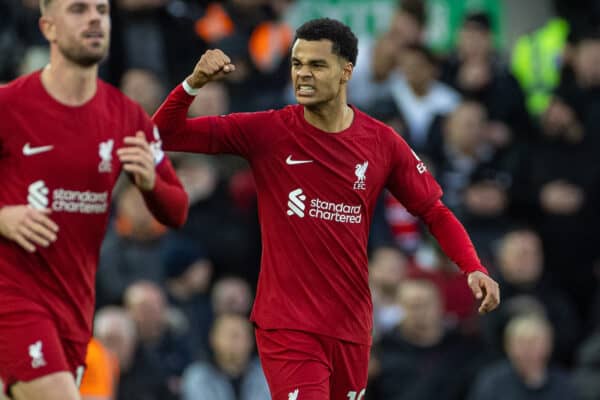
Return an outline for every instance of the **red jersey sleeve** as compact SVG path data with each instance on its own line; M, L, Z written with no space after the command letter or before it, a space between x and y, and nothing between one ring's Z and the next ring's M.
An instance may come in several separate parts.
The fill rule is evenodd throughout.
M479 271L488 274L487 269L482 265L474 247L465 229L455 216L442 202L438 200L424 212L419 216L424 220L433 236L435 237L445 254L460 268L463 273L467 274L475 271Z
M216 153L226 153L239 155L249 159L259 151L267 150L268 146L269 122L275 112L271 111L248 113L237 113L221 116L200 117L187 119L188 108L195 98L186 93L182 85L178 85L169 95L153 117L153 121L158 127L161 133L165 150L215 154Z
M465 273L480 271L487 274L487 270L481 264L474 247L463 225L458 221L454 215L440 200L442 193L440 186L417 155L399 135L395 134L392 147L392 171L388 180L387 187L392 193L407 209L412 214L418 216L425 222L432 234L436 239L447 256Z
M183 225L187 217L188 207L189 203L187 194L176 174L174 169L170 161L163 151L161 137L158 129L147 116L141 108L138 110L140 122L138 126L143 126L146 137L152 149L156 168L156 176L155 185L152 191L142 192L146 204L148 208L157 220L163 224L172 227L179 227Z
M391 170L386 186L390 191L406 208L412 215L419 215L442 197L442 191L439 185L427 169L425 165L399 135L391 131Z

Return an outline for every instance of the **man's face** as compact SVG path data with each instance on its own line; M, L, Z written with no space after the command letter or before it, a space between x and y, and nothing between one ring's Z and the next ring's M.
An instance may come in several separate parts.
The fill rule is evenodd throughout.
M401 69L410 85L414 87L427 87L435 80L435 68L429 61L426 56L418 51L411 49L403 53L401 60Z
M339 96L342 83L349 79L352 68L351 64L332 52L332 42L328 40L311 41L298 39L292 48L291 72L295 95L299 104L306 106L317 106L331 101Z
M62 55L73 63L86 67L92 66L104 59L108 52L111 23L109 13L109 5L108 0L54 0L41 20L46 22L45 34L49 41L57 46Z

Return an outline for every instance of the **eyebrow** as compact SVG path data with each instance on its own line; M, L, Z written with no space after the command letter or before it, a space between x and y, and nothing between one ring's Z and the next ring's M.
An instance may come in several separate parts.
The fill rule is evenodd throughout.
M306 62L309 64L314 64L321 63L326 64L328 63L327 60L323 59L311 59ZM298 62L302 63L302 61L296 57L292 57L292 62Z

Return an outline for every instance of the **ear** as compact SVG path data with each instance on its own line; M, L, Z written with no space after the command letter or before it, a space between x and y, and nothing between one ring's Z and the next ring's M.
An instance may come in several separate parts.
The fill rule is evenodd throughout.
M347 83L351 78L353 71L354 66L351 62L347 62L343 67L341 82L343 84Z
M40 30L48 42L53 43L56 39L56 26L52 18L46 15L42 15L39 20L39 26Z

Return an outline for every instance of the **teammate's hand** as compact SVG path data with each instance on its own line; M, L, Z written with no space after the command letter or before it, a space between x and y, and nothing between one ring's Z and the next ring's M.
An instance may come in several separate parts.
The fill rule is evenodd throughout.
M231 72L235 71L235 67L231 62L231 60L225 53L218 49L209 50L204 53L196 65L192 74L187 79L187 83L193 88L199 88L203 86L208 82L220 79Z
M141 191L150 191L154 189L156 179L156 175L154 157L152 150L143 132L138 131L135 136L124 137L124 142L126 146L117 150L117 154L122 164L124 170L132 175L134 183Z
M467 279L469 287L470 287L475 297L479 300L483 299L478 310L480 314L484 314L496 309L500 302L500 297L499 286L492 278L480 271L474 271L469 274Z
M36 246L47 247L57 239L58 225L47 216L52 212L48 209L37 210L27 205L18 205L16 206L6 206L0 209L0 235L19 244L22 248L31 253L36 252Z

